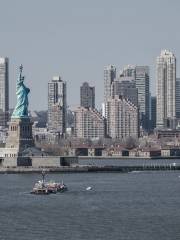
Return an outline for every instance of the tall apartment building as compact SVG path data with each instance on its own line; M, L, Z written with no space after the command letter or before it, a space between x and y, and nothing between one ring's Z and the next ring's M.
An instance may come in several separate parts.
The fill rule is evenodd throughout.
M116 67L112 65L108 65L110 66L106 66L104 69L104 103L106 103L106 102L111 95L111 86L114 81L116 78Z
M135 77L136 87L138 90L138 102L140 118L140 126L142 126L142 128L148 131L149 129L149 123L150 115L149 117L150 107L150 98L149 79L149 67L147 66L136 66L135 69Z
M179 118L180 118L180 78L176 78L176 117Z
M133 81L134 80L136 84L136 88L138 89L138 103L139 111L140 117L139 115L140 122L140 126L144 129L148 131L150 126L149 119L150 121L150 99L149 80L149 67L147 66L137 66L127 65L129 66L124 67L122 71L120 73L120 78L123 77L131 77Z
M91 87L87 82L84 82L80 88L80 105L86 108L95 108L95 87Z
M57 77L53 77L53 78L48 84L48 129L51 131L58 132L62 135L65 134L66 130L66 118L67 112L66 91L66 82L62 81L61 77L59 76Z
M9 117L9 63L8 58L0 58L0 126L6 127Z
M101 114L95 109L90 108L78 107L74 112L74 133L75 137L80 138L92 139L99 138L103 138L105 135L105 121Z
M107 135L108 135L112 138L125 139L130 136L133 137L138 138L139 134L139 116L138 107L133 104L132 102L125 98L120 96L116 96L113 98L109 98L107 102Z
M155 96L151 96L151 128L152 130L156 128L156 103L157 105L156 101L156 97Z
M176 59L173 53L168 50L162 50L160 56L157 57L156 66L156 81L157 109L157 123L156 121L157 128L172 128L174 120L175 122L176 116Z
M132 77L126 77L122 76L120 77L112 83L111 88L111 96L114 97L115 95L119 95L124 97L128 99L134 104L137 106L138 106L138 89L136 88L136 84L134 78Z

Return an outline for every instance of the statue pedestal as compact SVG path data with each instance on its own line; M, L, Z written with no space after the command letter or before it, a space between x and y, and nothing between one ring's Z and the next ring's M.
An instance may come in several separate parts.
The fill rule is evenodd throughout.
M22 152L25 148L34 146L34 141L32 135L32 124L33 124L29 117L24 117L26 118L11 118L11 122L10 120L9 125L8 136L6 142L6 148L13 148L17 149L18 153Z

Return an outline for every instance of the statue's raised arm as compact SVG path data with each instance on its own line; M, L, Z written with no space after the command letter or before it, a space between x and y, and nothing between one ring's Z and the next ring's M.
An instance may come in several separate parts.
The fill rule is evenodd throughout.
M16 84L16 89L19 85L20 84L21 84L23 80L22 72L23 68L23 67L22 63L19 67L19 73Z
M17 103L13 112L12 117L13 118L23 118L28 117L28 94L30 91L30 89L25 86L24 83L24 76L22 76L23 65L21 64L19 68L19 75L16 84L16 89Z

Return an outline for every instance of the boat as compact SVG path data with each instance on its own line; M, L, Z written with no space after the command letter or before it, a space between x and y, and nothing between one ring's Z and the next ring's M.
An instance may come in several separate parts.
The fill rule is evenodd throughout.
M62 180L62 183L58 183L54 181L48 181L50 182L45 181L45 171L42 171L42 180L41 180L36 183L35 184L32 191L30 192L33 194L48 194L52 193L56 194L58 192L62 192L67 191L67 187L63 182Z
M58 183L58 192L63 192L68 190L67 186L63 183L63 180L62 183Z
M92 190L92 186L91 188L90 186L86 188L87 191Z
M43 183L42 181L38 181L37 184L36 182L31 192L31 194L44 195L46 195L50 193L48 189Z
M57 192L62 192L67 191L67 187L63 182L62 180L62 183L59 183L51 181L49 182L47 182L46 185L48 188L49 189L56 189Z

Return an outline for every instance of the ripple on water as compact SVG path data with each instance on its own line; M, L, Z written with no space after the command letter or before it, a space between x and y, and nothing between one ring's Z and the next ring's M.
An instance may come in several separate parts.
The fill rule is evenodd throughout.
M15 240L46 239L57 240L55 239L81 240L120 240L146 240L175 240L180 239L180 232L179 228L180 216L179 204L180 200L180 182L178 177L180 174L177 172L160 172L152 173L133 174L110 173L66 174L63 175L64 182L68 185L69 191L62 193L43 196L36 196L29 194L32 186L39 176L35 174L24 174L0 175L0 187L1 191L0 198L0 239ZM48 175L48 177L58 181L62 179L62 174ZM85 190L87 186L92 186L93 190L89 192Z

